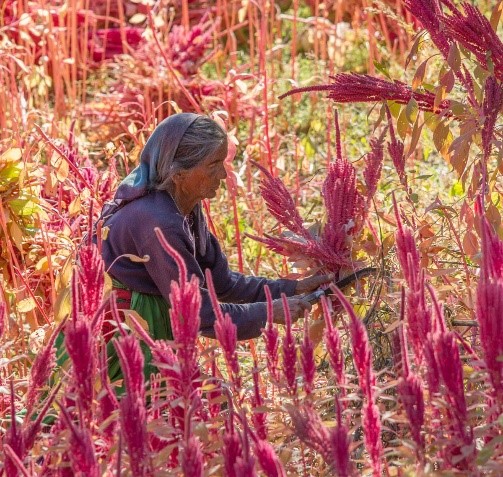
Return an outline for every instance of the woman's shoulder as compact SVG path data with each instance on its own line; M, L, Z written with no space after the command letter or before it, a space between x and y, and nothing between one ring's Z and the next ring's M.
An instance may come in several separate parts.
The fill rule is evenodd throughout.
M161 191L152 191L144 196L134 200L128 203L118 210L111 218L109 222L114 223L124 222L129 225L140 226L168 227L183 223L183 219L170 195Z

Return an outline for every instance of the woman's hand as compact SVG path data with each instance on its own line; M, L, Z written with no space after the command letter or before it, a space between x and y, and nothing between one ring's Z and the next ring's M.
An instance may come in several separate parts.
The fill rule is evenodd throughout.
M297 296L293 296L288 298L287 299L288 306L292 320L292 324L300 318L304 316L304 310L310 311L312 307L310 303ZM273 301L273 319L274 323L285 325L285 317L282 299L277 299Z
M295 293L297 295L305 294L318 289L322 285L333 281L335 277L333 273L325 275L314 275L303 279L298 281L296 286Z

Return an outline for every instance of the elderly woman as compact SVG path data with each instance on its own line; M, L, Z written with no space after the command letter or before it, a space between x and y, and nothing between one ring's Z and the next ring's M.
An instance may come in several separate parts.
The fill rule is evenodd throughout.
M175 248L185 261L189 277L194 273L201 283L202 306L200 311L202 336L213 337L215 317L205 281L205 270L210 269L222 312L228 312L237 327L238 339L243 340L259 336L266 321L265 285L269 286L273 298L274 322L284 323L283 307L280 298L282 292L286 294L291 315L295 320L312 307L299 294L314 290L331 278L327 276L314 276L299 281L282 279L276 280L243 275L231 270L215 236L209 232L202 210L201 200L214 198L221 182L226 176L224 161L227 156L227 134L217 123L208 117L196 114L180 113L169 117L160 123L147 142L142 152L140 165L120 184L113 202L106 205L102 213L101 244L102 255L119 297L120 307L134 309L147 321L151 336L156 339L171 339L168 299L171 281L178 279L178 269L172 257L163 249L154 232L155 226L161 230L171 246ZM145 261L132 261L128 256L148 257Z

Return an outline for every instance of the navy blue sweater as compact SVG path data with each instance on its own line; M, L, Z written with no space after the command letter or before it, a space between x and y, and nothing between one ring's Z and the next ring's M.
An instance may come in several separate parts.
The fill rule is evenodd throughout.
M159 227L170 244L184 259L188 272L188 279L193 274L198 277L202 296L201 317L201 333L205 336L214 337L213 325L215 317L205 282L204 269L210 269L222 312L229 313L237 327L238 339L243 340L259 336L266 322L266 309L264 285L268 284L273 298L279 298L283 291L288 297L295 294L296 281L283 279L271 280L259 277L245 276L229 269L228 262L215 237L204 227L206 235L206 252L202 256L199 251L199 238L194 231L201 230L196 225L191 227L187 219L178 210L170 195L160 191L153 191L143 197L130 202L113 214L103 225L108 228L108 234L102 245L102 253L108 273L132 290L153 295L161 295L169 301L170 284L172 280L178 281L178 269L173 259L161 246L154 232L154 227ZM142 257L147 254L151 259L145 263L134 262L125 257L115 259L124 254L131 254Z

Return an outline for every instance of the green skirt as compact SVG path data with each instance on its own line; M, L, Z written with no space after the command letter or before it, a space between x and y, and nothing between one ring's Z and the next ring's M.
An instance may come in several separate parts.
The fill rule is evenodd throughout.
M148 294L132 291L130 309L136 311L147 324L150 336L155 340L172 340L173 338L169 313L169 303L161 296ZM107 349L108 373L111 381L114 382L122 379L123 376L118 357L112 339L106 345ZM157 372L157 368L151 364L152 358L151 350L143 341L140 343L144 358L144 376L147 381L151 374ZM64 347L64 335L62 331L56 340L57 356L57 364L62 367L67 360L68 356ZM113 288L127 290L129 289L118 280L112 279ZM113 337L121 336L118 332Z

